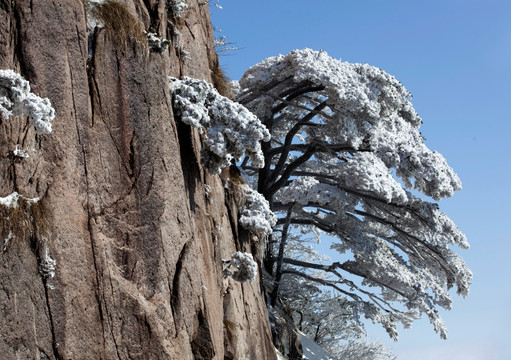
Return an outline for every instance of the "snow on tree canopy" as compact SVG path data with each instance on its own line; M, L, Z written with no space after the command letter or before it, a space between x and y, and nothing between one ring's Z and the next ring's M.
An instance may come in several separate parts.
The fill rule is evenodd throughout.
M269 131L261 123L258 118L243 106L220 95L212 85L202 80L185 77L179 79L169 78L171 88L173 92L173 104L176 112L184 123L200 129L206 136L204 143L206 151L203 156L203 160L209 170L213 173L219 173L222 168L230 165L233 159L237 161L244 155L248 155L252 160L252 164L257 167L264 167L264 157L261 150L261 141L269 141L270 137Z
M409 327L414 320L425 314L441 337L446 338L446 330L436 308L450 309L452 304L450 289L454 287L459 295L467 296L473 275L462 259L449 246L469 247L466 237L448 216L441 212L437 204L410 192L413 188L436 200L450 196L462 187L460 181L441 154L427 148L419 130L422 121L410 102L411 95L394 77L375 67L365 64L352 64L331 58L326 52L304 49L269 58L247 70L239 82L237 100L255 114L270 131L272 139L262 147L265 167L256 169L247 158L240 165L251 178L278 218L265 258L265 268L275 279L277 291L272 291L272 302L280 295L290 303L299 304L298 298L304 298L301 290L294 291L286 283L299 279L315 286L315 292L325 295L328 289L347 301L354 321L358 324L363 317L382 324L390 336L397 339L397 322ZM318 247L306 241L308 236L319 231L335 238L330 247L338 252L336 260L329 264L318 255ZM319 326L311 321L308 325L312 333ZM303 315L305 310L298 305L296 311Z
M300 92L295 85L300 85L301 90L308 89L318 90L308 98L304 97L299 101L304 108L308 105L321 106L327 110L319 113L315 121L321 121L322 127L311 127L303 133L305 141L331 141L360 151L369 150L381 159L388 168L395 168L397 174L406 184L435 199L452 196L453 192L461 189L461 183L459 179L440 154L427 148L423 143L423 138L419 132L419 127L422 121L415 111L410 101L411 95L394 77L375 67L365 64L352 64L329 57L326 52L306 49L293 51L288 54L269 58L248 69L240 81L241 90L238 96L238 101L245 105L261 119L267 118L275 108L275 95L293 89ZM288 122L283 125L281 121L273 125L272 136L286 133L293 124ZM294 108L282 116L288 118L300 109Z
M44 99L30 92L30 87L29 82L24 79L21 75L11 70L0 70L0 112L3 118L7 119L12 116L28 116L30 120L30 124L34 126L38 134L50 133L52 129L51 123L55 116L55 112L48 98Z

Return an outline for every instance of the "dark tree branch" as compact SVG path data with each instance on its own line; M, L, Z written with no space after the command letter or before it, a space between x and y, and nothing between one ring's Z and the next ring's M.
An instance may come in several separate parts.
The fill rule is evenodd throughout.
M289 179L295 169L296 169L300 166L309 160L314 154L317 148L315 144L311 144L308 149L300 156L292 162L287 166L278 180L268 187L265 188L263 195L267 198L272 198L276 191L283 187Z
M298 225L312 225L325 232L330 233L334 232L335 228L330 224L323 223L318 220L314 219L300 219L295 218L291 219L291 224ZM281 225L283 224L285 220L283 219L278 219L277 224L277 225Z
M343 144L329 144L317 141L316 143L318 146L317 152L322 152L345 152L344 151L353 153L358 152L370 152L373 150L367 149L357 149L347 145ZM285 145L283 146L272 148L268 154L269 155L273 156L276 154L282 153L286 150L293 151L305 151L310 144L291 144L286 147Z
M344 263L335 262L329 265L317 264L289 258L284 258L283 262L291 265L320 270L333 274L339 278L341 282L349 286L366 295L378 304L380 302L384 304L393 311L400 311L393 308L388 302L372 293L369 292L362 289L352 282L344 278L336 269L340 269L357 276L370 280L382 288L387 288L408 299L409 295L408 295L392 287L357 270L354 266L350 266L355 263L349 261ZM322 281L328 281L327 279Z
M288 233L289 227L291 223L291 218L293 210L295 204L292 204L289 208L286 216L285 221L282 232L277 261L277 265L275 277L275 284L271 296L271 305L275 306L277 301L279 290L279 286L282 275L282 267L285 249L287 242Z
M245 106L259 97L260 97L261 93L265 93L265 92L269 91L278 85L282 83L282 81L274 80L260 88L246 93L239 99L238 98L238 102Z
M307 125L314 116L315 115L311 112L305 116L290 129L285 138L284 144L282 147L282 152L278 161L273 171L269 177L266 184L271 184L282 172L285 164L288 158L293 139L303 126ZM323 102L315 108L321 110L326 106L326 102ZM269 159L273 156L269 152L265 154L265 159Z
M276 97L278 101L284 99L288 102L298 97L308 93L321 91L325 89L325 87L321 85L314 85L308 81L304 81L296 86L289 89L283 92L279 96L271 95L274 99ZM272 114L276 114L285 108L288 104L284 102L272 108ZM267 93L264 95L269 95Z

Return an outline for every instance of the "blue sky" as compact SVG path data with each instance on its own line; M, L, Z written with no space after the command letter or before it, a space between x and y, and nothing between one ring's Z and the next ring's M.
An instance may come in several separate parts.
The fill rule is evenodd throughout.
M474 273L474 281L468 299L455 297L453 310L442 314L449 329L449 340L441 341L426 321L421 321L408 330L402 330L398 344L388 341L385 334L377 328L370 328L370 336L388 343L401 360L489 360L511 359L511 346L505 344L511 337L511 272L509 267L511 251L511 189L511 0L383 1L342 1L338 0L306 1L261 1L220 0L221 10L211 7L212 21L240 49L220 58L223 69L231 79L239 79L246 69L267 57L299 48L324 49L331 56L347 61L367 63L380 67L400 80L414 96L413 104L424 121L421 130L429 147L442 153L463 181L464 189L453 197L440 202L441 210L448 214L466 234L472 247L461 253Z

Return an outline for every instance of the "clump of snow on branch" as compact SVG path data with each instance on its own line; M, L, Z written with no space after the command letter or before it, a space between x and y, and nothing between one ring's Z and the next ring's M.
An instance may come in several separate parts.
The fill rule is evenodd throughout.
M157 52L162 53L168 48L170 44L170 40L158 37L158 34L154 33L144 32L147 38L150 48Z
M50 100L46 98L42 98L30 92L30 87L29 82L24 79L21 75L11 70L0 70L0 113L5 120L12 116L28 116L30 120L30 124L34 126L37 134L51 133L52 129L52 122L55 116L55 111L51 105Z
M212 5L219 9L223 9L223 8L220 4L220 0L213 0L215 1L209 0L207 0L198 4L200 5Z
M261 150L260 141L269 141L270 135L266 127L261 124L258 118L243 106L220 95L212 85L202 80L184 77L180 79L169 78L173 96L174 109L184 123L197 128L206 135L204 146L206 151L203 155L203 160L209 170L213 173L219 173L221 168L229 166L232 160L239 161L243 155L250 156L253 166L258 167L264 166L264 157Z
M231 276L235 280L242 283L254 281L256 278L258 269L257 264L254 260L252 254L243 252L237 252L231 255L231 260L225 261L223 262L229 264L227 269L224 271L224 275Z
M244 202L241 206L239 222L242 226L256 235L261 239L264 239L272 233L273 229L277 222L277 219L275 215L270 209L269 203L261 194L254 190L247 184L241 184L240 189L243 195Z
M226 52L238 50L237 46L235 46L231 41L230 43L229 39L224 35L220 36L215 36L214 38L214 42L215 52L219 55L225 55ZM220 31L222 30L217 30Z
M357 154L339 166L339 171L347 175L343 177L343 185L349 188L377 193L388 202L393 202L401 204L405 203L408 199L405 191L402 187L393 177L389 170L385 165L382 160L372 153L367 152L357 153Z

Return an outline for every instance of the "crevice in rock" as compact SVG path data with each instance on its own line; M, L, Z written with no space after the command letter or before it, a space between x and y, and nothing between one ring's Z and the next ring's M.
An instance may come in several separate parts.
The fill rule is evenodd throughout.
M88 40L89 54L87 59L87 63L86 67L88 78L89 102L91 109L91 118L92 126L94 126L95 104L96 96L94 95L98 94L98 88L94 72L95 68L94 67L94 56L92 51L95 46L95 38L94 32L88 36ZM98 95L97 97L99 104L99 108L102 109L101 100Z
M146 7L150 17L150 25L148 31L148 32L157 33L159 28L161 19L160 20L159 5L159 0L155 1L154 6L153 4L152 8L149 0L144 0L145 7Z
M25 60L23 53L23 46L22 48L23 41L23 37L21 25L23 22L21 16L22 10L15 5L14 6L13 13L15 21L14 21L16 28L15 33L13 61L14 64L18 63L20 67L20 72L25 79L33 80L33 69L30 68L30 64Z
M106 315L108 319L108 325L110 333L116 352L117 358L120 360L122 359L114 332L113 320L112 316L109 311L106 302L104 302L105 310ZM108 277L110 284L110 290L113 295L114 293L114 286L112 282L112 276L110 273Z
M185 187L189 200L191 211L194 213L197 205L195 201L196 182L200 175L199 163L195 155L194 148L192 142L192 134L190 126L184 124L179 121L176 121L181 157L181 163Z
M229 188L225 188L225 204L227 211L228 217L233 238L235 242L236 250L240 252L240 247L238 230L237 215L232 205L234 200L232 190Z
M145 193L145 197L147 198L148 197L150 192L151 192L154 181L154 174L155 176L154 165L151 170L151 175L148 182L147 189Z
M43 284L44 288L46 305L48 313L49 319L49 324L51 333L52 343L53 354L56 360L60 360L63 359L59 352L58 348L59 344L58 344L55 332L54 322L51 309L49 297L48 292L48 287L44 278L43 280Z
M53 288L48 283L48 279L47 275L43 274L40 269L41 263L41 257L39 253L42 251L41 241L35 234L30 237L30 246L33 252L36 257L40 275L44 290L44 299L48 315L50 331L51 335L53 356L54 356L56 360L60 360L64 358L60 354L58 349L59 345L55 329L55 324L50 303L49 290Z
M185 258L188 252L188 247L189 243L187 241L183 247L178 257L176 264L176 268L172 282L171 297L171 308L173 315L174 320L176 321L179 314L176 314L177 311L179 311L179 294L180 286L179 282ZM177 329L177 323L176 326Z
M131 138L129 144L129 157L128 161L130 172L130 176L132 183L132 188L134 187L137 182L139 176L136 162L137 156L135 145L135 131L133 131L131 135Z
M93 278L96 282L94 288L94 294L97 306L98 314L102 333L106 335L105 323L106 319L103 309L104 302L102 298L102 291L103 287L102 282L102 276L99 269L97 255L96 256L97 245L94 237L93 224L95 217L92 206L90 204L90 189L88 165L87 156L88 158L88 140L84 144L77 117L75 117L77 134L78 140L82 151L83 167L85 182L85 208L87 212L87 225L88 235L92 260L92 264L94 268L94 274ZM93 127L94 121L94 117L96 113L95 108L95 101L97 97L101 109L101 100L98 93L98 88L94 74L93 59L89 59L89 66L87 70L89 91L89 103L91 107L91 122ZM102 340L102 346L105 346L103 338Z
M201 309L197 315L199 324L197 333L195 337L191 343L192 352L195 360L208 360L213 359L215 355L215 351L214 346L212 339L211 330L207 318Z

